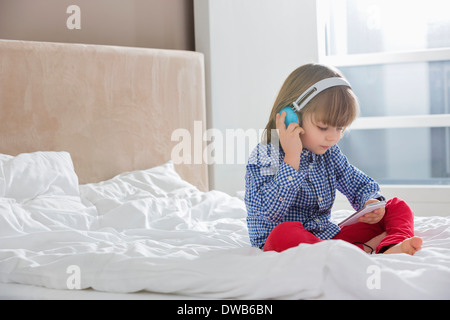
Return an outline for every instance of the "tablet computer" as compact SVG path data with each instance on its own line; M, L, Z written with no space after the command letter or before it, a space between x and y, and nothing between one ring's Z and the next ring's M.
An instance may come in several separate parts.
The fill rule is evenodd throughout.
M379 201L381 202L377 202L369 204L365 207L364 208L357 211L339 223L338 224L339 227L341 227L353 224L358 222L358 218L362 216L367 213L371 212L375 210L385 206L386 205L386 201Z

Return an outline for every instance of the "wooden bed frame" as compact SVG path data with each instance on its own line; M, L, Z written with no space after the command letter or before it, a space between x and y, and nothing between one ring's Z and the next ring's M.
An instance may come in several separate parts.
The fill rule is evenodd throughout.
M0 153L14 155L21 153L39 151L66 151L71 154L80 184L103 181L123 172L150 168L170 160L173 147L179 142L170 140L175 129L183 128L193 133L194 121L201 121L204 131L206 126L205 103L204 59L202 53L182 51L74 44L0 40ZM208 190L207 164L176 164L176 169L180 175L203 191Z

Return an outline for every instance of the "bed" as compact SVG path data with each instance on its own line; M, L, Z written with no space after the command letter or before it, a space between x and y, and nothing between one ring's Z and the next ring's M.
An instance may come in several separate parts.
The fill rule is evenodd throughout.
M327 241L312 245L304 244L281 253L265 252L250 246L246 224L246 210L241 195L232 196L208 187L208 166L194 154L205 149L204 141L190 141L192 148L184 151L184 162L174 161L173 153L181 139L172 133L180 128L195 136L195 130L206 128L204 67L202 54L194 52L72 44L0 40L0 231L0 299L450 299L450 216L415 217L415 232L424 239L423 249L415 255L369 255L354 246L339 240ZM342 210L333 213L333 219L341 220L351 212Z

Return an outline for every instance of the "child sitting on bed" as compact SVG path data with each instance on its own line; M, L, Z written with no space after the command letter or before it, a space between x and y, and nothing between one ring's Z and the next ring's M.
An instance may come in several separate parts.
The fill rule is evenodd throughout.
M335 199L336 189L343 193L355 209L359 209L371 203L386 199L380 194L380 187L374 180L352 165L348 161L337 145L345 130L358 115L359 107L357 100L349 85L337 69L318 64L307 64L293 71L285 81L276 99L265 130L265 142L259 144L251 154L247 165L245 201L248 213L247 222L252 245L267 251L273 250L279 252L303 243L315 243L329 239L340 239L354 244L367 252L386 253L406 253L412 255L421 249L422 239L414 236L413 213L407 204L399 198L389 199L384 207L368 213L359 218L359 222L341 228L330 220L332 206ZM286 126L286 117L294 121Z

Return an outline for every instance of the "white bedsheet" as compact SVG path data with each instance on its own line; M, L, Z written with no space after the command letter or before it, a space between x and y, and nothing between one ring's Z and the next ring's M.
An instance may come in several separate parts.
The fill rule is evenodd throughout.
M402 255L368 255L353 245L340 241L327 241L313 245L304 244L281 253L266 252L250 247L246 225L245 207L242 200L217 191L201 192L178 176L171 162L152 169L125 173L105 182L79 186L70 157L67 153L40 152L16 157L0 155L0 282L28 284L56 289L89 288L101 291L124 293L146 291L204 298L259 299L332 299L336 298L385 299L450 299L450 217L415 217L416 234L424 238L423 249L414 256ZM337 212L334 217L341 218L349 212Z

